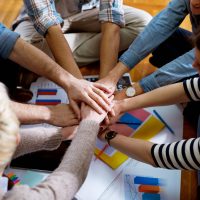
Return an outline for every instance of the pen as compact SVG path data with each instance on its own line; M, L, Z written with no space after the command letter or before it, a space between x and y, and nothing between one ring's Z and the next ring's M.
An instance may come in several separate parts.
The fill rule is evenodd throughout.
M100 157L109 146L107 143L98 154L95 159L96 160L100 158Z
M116 124L126 124L139 125L142 123L138 122L125 122L117 121Z
M163 122L168 130L173 134L175 134L173 130L172 129L160 115L156 110L153 110L153 112L159 119L159 120Z

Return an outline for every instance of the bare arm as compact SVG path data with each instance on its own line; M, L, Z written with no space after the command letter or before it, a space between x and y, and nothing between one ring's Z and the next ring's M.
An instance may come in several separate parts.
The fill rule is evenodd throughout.
M151 155L151 149L153 145L153 143L146 141L138 139L131 138L118 134L117 133L116 137L111 140L110 141L110 145L118 150L123 153L134 159L144 162L151 165L155 166L153 159ZM107 132L105 132L99 136L101 140L104 140L105 142L105 133Z
M107 97L104 93L105 92L111 93L106 87L101 84L97 83L91 83L87 81L78 79L73 76L57 64L45 54L38 49L29 44L25 42L19 38L16 43L11 53L9 58L24 67L42 76L44 76L53 81L65 89L68 94L70 101L71 106L76 113L79 119L80 117L80 111L77 105L77 102L83 101L100 113L102 112L102 108L109 111L108 103L109 104Z
M168 105L176 103L187 102L189 101L189 99L186 94L183 85L183 83L178 83L174 84L158 88L154 90L147 93L142 94L135 97L129 98L122 100L117 103L117 110L118 114L120 109L120 114L129 110L142 108L146 107L157 106Z
M120 40L120 27L116 24L109 22L105 22L104 24L103 22L101 26L102 32L101 44L100 49L100 78L101 78L105 77L112 68L116 65L118 57L118 53Z
M69 86L70 80L72 80L73 76L64 70L44 53L38 49L19 38L16 43L9 57L11 60L32 71L39 75L44 76L48 78L61 86L65 89L67 90Z
M82 78L82 75L74 59L70 48L67 41L63 35L60 25L54 25L49 28L46 35L46 39L49 46L54 56L57 63L64 68L64 69L77 78Z
M19 120L22 124L29 124L44 123L48 123L57 126L62 126L62 127L66 126L70 126L78 124L78 120L70 105L62 104L57 105L48 107L44 106L35 105L27 104L23 104L11 101L11 106L17 116Z
M105 84L108 88L114 92L116 87L116 85L121 76L125 73L129 71L128 67L126 67L123 63L119 62L108 74L107 76L99 80L98 82L101 83Z

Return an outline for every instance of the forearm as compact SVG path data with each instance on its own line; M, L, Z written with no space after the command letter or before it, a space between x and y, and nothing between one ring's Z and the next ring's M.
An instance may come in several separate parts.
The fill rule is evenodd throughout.
M119 46L120 40L120 27L116 24L109 22L105 22L104 24L103 22L101 26L102 32L101 44L100 49L100 78L102 78L107 75L110 70L116 65L118 57Z
M18 118L20 122L20 123L25 124L30 124L41 123L48 122L48 120L50 117L50 111L48 107L44 106L39 106L28 104L23 104L11 101L11 106Z
M110 141L110 145L118 150L123 153L134 159L144 162L148 164L155 165L151 154L151 149L153 145L153 143L146 141L143 140L126 137L122 135L118 134L116 137L111 140Z
M110 71L106 77L110 79L108 80L116 85L118 81L123 75L123 74L128 72L129 70L130 69L123 64L124 63L118 62L116 66Z
M141 95L127 99L124 99L121 104L122 110L120 111L125 112L132 109L137 109L147 107L157 106L168 105L176 103L181 103L190 101L186 94L183 85L183 83L177 83L175 84L174 84L162 87Z
M20 142L15 153L14 158L30 153L42 150L52 150L57 149L60 145L62 141L63 137L59 130L61 128L55 127L47 128L38 126L40 127L20 128L20 138L21 136Z
M64 36L60 27L60 25L54 25L49 28L47 33L46 35L46 39L49 46L52 52L57 63L61 66L71 74L78 78L82 78L81 72L80 71L74 59L70 48L67 41Z
M49 79L55 82L59 85L65 89L69 87L70 86L66 83L70 83L70 79L73 79L72 75L67 72L63 69L45 54L41 51L33 46L23 41L23 40L19 38L16 43L11 54L9 58L15 62L28 69L42 76L44 76Z

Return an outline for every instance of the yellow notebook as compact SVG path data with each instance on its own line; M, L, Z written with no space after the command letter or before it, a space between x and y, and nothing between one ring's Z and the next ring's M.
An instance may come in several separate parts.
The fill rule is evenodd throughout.
M119 120L120 124L116 124L111 127L111 129L116 131L120 134L122 134L126 136L135 138L140 139L148 140L155 136L156 135L163 129L165 125L159 120L150 113L147 111L143 109L138 109L140 110L136 110L125 113ZM103 153L102 152L100 156L98 156L101 151L105 147L106 143L102 142L98 139L97 144L95 150L95 155L97 155L99 159L100 159L107 164L112 168L115 169L121 165L122 163L128 159L128 156L118 151L111 147L106 148Z

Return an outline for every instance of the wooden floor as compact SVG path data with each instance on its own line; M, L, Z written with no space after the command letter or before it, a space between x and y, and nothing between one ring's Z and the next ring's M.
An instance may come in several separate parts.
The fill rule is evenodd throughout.
M10 27L13 21L16 17L24 1L20 0L0 0L0 21L4 23L7 27ZM154 16L161 10L166 6L169 1L170 0L124 0L124 4L136 7L147 11ZM196 200L196 189L195 191L196 180L195 178L196 174L192 172L187 172L183 171L182 185L181 196L181 200ZM131 78L132 76L133 81L136 81L147 75L151 73L156 69L148 63L148 58L146 58L134 68L131 73ZM184 129L184 130L188 130L186 132L186 137L194 137L196 136L191 134L195 134L195 130L191 130L188 124L186 122ZM189 19L187 18L182 24L181 26L186 29L191 30Z

